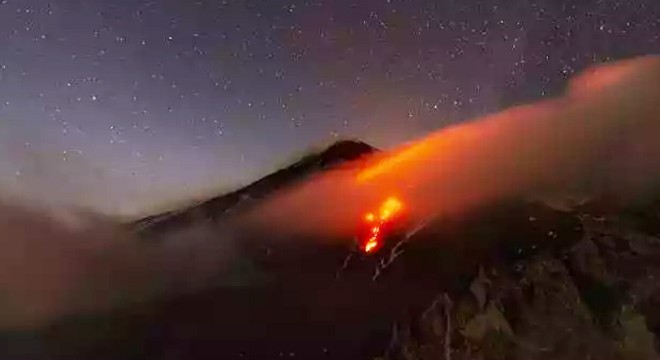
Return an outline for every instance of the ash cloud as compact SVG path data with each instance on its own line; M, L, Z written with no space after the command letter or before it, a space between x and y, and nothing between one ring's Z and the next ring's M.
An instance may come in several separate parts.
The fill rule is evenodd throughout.
M443 129L357 166L361 169L343 169L319 176L275 199L252 214L254 221L275 229L315 235L329 234L349 236L363 212L388 195L395 194L403 198L414 216L426 217L459 212L502 198L574 194L591 197L604 196L626 203L643 200L657 192L660 177L660 57L650 56L594 67L573 79L562 97L530 105L516 107L490 116Z

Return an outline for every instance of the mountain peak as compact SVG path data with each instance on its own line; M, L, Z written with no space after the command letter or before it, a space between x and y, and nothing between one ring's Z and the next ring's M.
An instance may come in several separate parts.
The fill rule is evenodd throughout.
M277 171L273 175L286 170L295 168L298 172L300 168L310 167L316 167L320 166L324 168L329 166L333 166L348 161L352 161L377 151L377 149L362 141L346 139L348 140L340 140L330 145L323 150L312 153L303 157L289 167Z
M339 140L328 147L322 152L317 155L321 157L348 160L352 160L358 157L375 152L377 149L364 142L356 140Z

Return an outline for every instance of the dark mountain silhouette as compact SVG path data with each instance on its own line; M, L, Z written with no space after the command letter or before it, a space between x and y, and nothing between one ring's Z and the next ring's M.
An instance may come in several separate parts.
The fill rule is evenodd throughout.
M363 142L352 140L342 140L335 143L320 152L308 155L289 166L279 170L247 186L227 194L215 197L194 206L177 211L173 211L145 218L137 222L133 225L141 232L155 233L165 231L173 227L183 226L200 219L216 219L245 200L260 200L277 191L287 187L292 186L313 174L352 161L357 160L379 150Z
M657 233L660 207L655 203L633 209L621 209L607 202L592 202L570 211L559 211L540 203L511 199L486 205L471 212L435 220L406 237L392 239L392 245L372 257L350 255L348 241L331 244L300 240L260 246L262 240L277 234L255 232L245 235L240 257L269 280L246 286L234 287L218 285L172 299L152 301L93 316L66 319L35 334L13 334L12 347L0 347L0 357L46 359L317 359L568 359L594 358L657 359L657 335L660 330L660 241ZM342 142L238 191L180 211L144 220L136 225L147 238L196 221L219 218L247 198L257 201L320 170L341 164L374 151L370 146L357 142Z

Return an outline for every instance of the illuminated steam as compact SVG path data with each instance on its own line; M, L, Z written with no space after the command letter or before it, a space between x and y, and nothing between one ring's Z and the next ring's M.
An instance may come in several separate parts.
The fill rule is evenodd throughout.
M595 68L586 72L572 81L565 96L536 104L523 106L438 131L417 141L384 154L359 170L338 170L318 177L270 202L256 213L254 219L274 228L318 235L326 234L349 235L363 211L390 194L398 195L419 218L462 211L499 198L545 194L574 194L609 197L622 201L634 201L642 199L654 192L660 180L660 57L645 57Z

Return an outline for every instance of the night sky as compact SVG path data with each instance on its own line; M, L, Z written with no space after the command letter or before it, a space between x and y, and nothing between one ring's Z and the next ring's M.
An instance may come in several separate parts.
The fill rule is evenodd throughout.
M286 163L313 146L344 138L359 138L381 147L389 147L443 126L557 93L573 73L593 64L645 54L660 54L660 0L520 0L438 0L434 1L376 0L245 1L141 0L0 0L0 195L17 195L32 200L83 205L109 213L132 214L148 212L184 200L230 189L250 181Z

